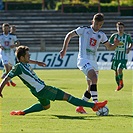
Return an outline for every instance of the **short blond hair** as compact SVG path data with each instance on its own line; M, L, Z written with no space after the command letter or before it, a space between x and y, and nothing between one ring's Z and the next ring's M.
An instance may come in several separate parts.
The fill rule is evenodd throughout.
M98 13L94 15L93 19L94 21L98 21L99 22L104 21L104 15L102 13Z

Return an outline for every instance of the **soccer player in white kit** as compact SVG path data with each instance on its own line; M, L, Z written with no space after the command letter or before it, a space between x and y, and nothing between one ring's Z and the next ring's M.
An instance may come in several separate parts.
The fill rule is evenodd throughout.
M3 79L15 64L15 56L14 51L15 47L19 46L20 43L17 38L16 35L12 34L10 34L10 25L8 23L4 23L2 26L2 29L3 33L4 34L0 35L0 54L1 58L5 71L5 72L2 77L2 79ZM12 86L16 86L16 84L14 82L10 81L10 82ZM8 81L7 86L10 86L9 82Z
M80 70L85 74L87 82L87 89L83 95L82 98L83 100L88 101L92 96L92 100L95 102L98 102L97 82L98 78L98 67L96 59L97 50L101 42L102 43L108 48L106 49L114 50L119 44L119 40L116 38L115 37L114 44L110 44L107 37L100 29L102 26L104 22L104 16L102 13L98 13L96 14L95 14L92 21L92 25L88 26L79 27L76 29L69 32L66 36L64 40L63 46L61 51L60 52L60 57L62 58L65 56L67 49L69 43L72 37L79 36L79 51L77 61L77 65ZM76 108L76 112L81 113L86 113L86 112L83 107L80 106Z

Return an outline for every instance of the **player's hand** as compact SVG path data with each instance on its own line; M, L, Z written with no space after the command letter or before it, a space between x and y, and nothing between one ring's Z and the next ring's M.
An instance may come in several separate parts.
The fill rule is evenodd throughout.
M45 67L47 65L43 62L41 62L37 61L37 65L40 66Z
M2 46L0 46L1 49L4 50L4 47Z
M60 58L63 58L65 56L66 52L65 50L61 50L60 53Z
M126 53L128 54L130 52L130 48L127 48Z

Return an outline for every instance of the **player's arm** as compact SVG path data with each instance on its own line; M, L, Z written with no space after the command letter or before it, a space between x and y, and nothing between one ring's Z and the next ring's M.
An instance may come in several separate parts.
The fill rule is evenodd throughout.
M29 60L29 63L32 64L37 64L39 66L45 67L47 65L43 62L36 61L32 60Z
M63 58L65 56L67 49L69 43L72 37L77 36L78 36L75 31L70 31L65 37L62 49L60 52L60 57Z
M119 45L121 45L119 40L116 38L114 40L114 44L112 44L108 41L104 43L104 44L108 50L113 50Z
M133 46L133 40L130 38L132 37L128 35L128 47L126 51L127 55L129 53Z
M16 40L14 44L10 46L10 48L14 48L19 46L20 44L19 40L17 40L17 42Z
M2 92L2 91L6 84L6 83L12 78L8 77L8 74L2 81L0 84L0 96L3 97Z
M18 40L14 43L15 47L18 47L20 45L20 41Z
M130 43L127 49L126 53L128 54L132 48L133 47L133 43Z

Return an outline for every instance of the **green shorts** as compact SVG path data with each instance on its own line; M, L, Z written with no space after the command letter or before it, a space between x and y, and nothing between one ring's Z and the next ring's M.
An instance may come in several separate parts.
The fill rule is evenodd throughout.
M55 100L62 100L64 95L64 92L61 90L55 87L51 86L45 85L45 87L39 92L35 94L32 95L36 96L40 103L44 106L46 106L50 104L50 100L54 101Z
M123 68L127 69L126 63L127 65L127 60L113 60L112 62L111 69L116 71L116 70L120 69L118 68L125 69Z

